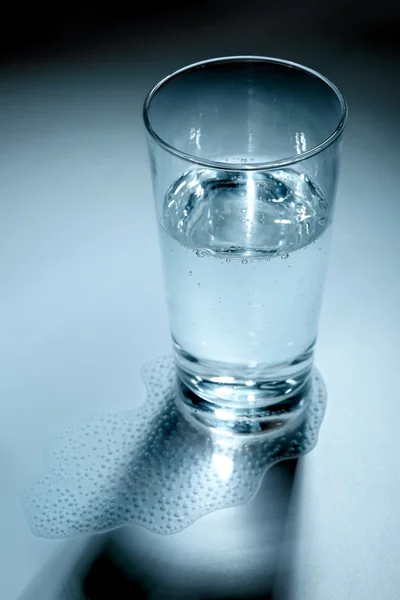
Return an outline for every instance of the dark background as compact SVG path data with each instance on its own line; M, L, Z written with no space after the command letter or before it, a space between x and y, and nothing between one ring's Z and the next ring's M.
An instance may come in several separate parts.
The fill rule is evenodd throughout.
M252 24L257 28L261 19L264 29L265 38L282 36L281 43L291 46L291 38L302 37L302 43L307 46L323 36L327 37L326 42L337 40L350 51L356 49L398 56L400 45L398 34L400 22L400 9L398 3L383 0L379 2L366 0L341 0L322 2L314 0L273 2L269 0L250 0L245 3L205 0L200 3L192 3L175 0L171 2L154 5L150 2L127 5L121 2L111 2L102 6L97 3L86 2L76 3L55 3L50 7L35 3L25 4L7 3L2 7L0 51L3 62L27 61L36 58L56 57L67 52L91 48L107 43L135 38L143 38L159 30L164 39L172 38L178 29L187 34L186 44L191 45L194 41L193 36L200 27L207 31L208 25L211 35L216 35L213 25L217 22L221 27L217 33L218 37L230 37L224 26L224 20L230 28L235 20L237 30L245 33ZM215 40L209 39L211 47Z

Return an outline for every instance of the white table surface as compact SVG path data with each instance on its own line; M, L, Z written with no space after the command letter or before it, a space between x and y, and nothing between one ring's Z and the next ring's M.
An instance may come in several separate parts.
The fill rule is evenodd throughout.
M399 94L397 62L388 54L379 55L377 49L349 44L323 32L307 43L294 25L289 45L276 34L268 37L264 26L237 18L220 38L218 22L193 28L189 44L184 43L186 32L177 29L173 36L159 30L156 37L113 42L109 47L41 63L9 66L1 73L0 192L0 590L1 600L16 600L66 542L36 538L29 531L19 504L19 491L42 466L42 448L58 430L92 412L127 410L145 399L139 369L146 360L168 352L170 345L145 143L141 120L141 103L148 88L169 72L190 62L217 55L260 54L291 59L322 71L339 85L349 101L350 115L345 141L330 262L316 360L328 386L328 408L317 447L306 459L301 491L299 545L293 576L293 599L308 600L398 598L400 583L400 472L397 462L400 411L399 330L400 257L398 180ZM39 600L52 600L51 581L47 581ZM72 559L84 542L81 538L70 545Z

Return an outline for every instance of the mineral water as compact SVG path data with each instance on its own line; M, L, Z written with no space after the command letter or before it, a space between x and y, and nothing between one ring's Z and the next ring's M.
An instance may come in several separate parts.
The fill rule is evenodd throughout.
M314 346L317 333L330 233L330 209L322 193L305 173L290 168L265 172L249 171L240 172L205 169L187 170L171 187L165 197L160 223L162 252L170 323L179 374L188 386L202 397L223 402L265 402L265 398L290 396L304 385L310 374Z

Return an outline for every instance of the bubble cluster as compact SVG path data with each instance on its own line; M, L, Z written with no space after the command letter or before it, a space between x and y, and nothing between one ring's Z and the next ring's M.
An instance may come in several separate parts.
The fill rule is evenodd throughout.
M161 534L173 533L183 529L202 516L214 510L248 502L256 493L267 469L278 461L306 453L314 447L325 409L326 395L323 383L317 372L313 374L312 394L302 422L273 435L254 437L225 437L185 419L175 404L175 374L172 357L162 357L146 365L142 371L148 394L146 401L140 409L135 411L94 416L68 429L56 439L46 456L44 472L25 490L22 500L24 511L33 533L41 537L62 538L83 534L99 533L129 523L135 523Z

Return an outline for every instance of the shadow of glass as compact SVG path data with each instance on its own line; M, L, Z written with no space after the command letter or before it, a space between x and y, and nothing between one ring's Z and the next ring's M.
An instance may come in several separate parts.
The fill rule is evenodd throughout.
M266 474L259 491L249 504L217 511L206 516L181 532L170 536L159 536L136 526L125 526L108 535L103 548L91 565L82 581L83 597L92 600L102 600L107 598L108 589L114 590L115 597L122 600L134 597L140 598L163 599L185 598L196 599L260 598L289 600L291 592L290 578L292 562L296 551L296 516L298 512L298 459L292 459L274 465Z
M111 597L116 600L147 599L194 599L221 600L231 598L279 600L290 600L292 596L291 573L297 550L297 520L300 504L299 491L303 469L298 459L290 459L276 464L268 470L256 495L248 504L219 510L205 516L189 527L173 535L160 535L137 525L126 525L108 533L80 538L66 542L41 571L19 600L107 600Z
M289 600L292 591L290 582L296 547L296 524L299 505L299 457L314 448L325 409L326 391L318 372L313 373L313 392L301 418L271 435L233 436L211 430L192 421L179 410L175 401L174 367L170 357L165 357L148 364L143 373L148 393L147 399L139 411L98 416L79 424L61 436L49 454L45 471L27 492L25 510L33 532L46 537L75 537L75 543L88 544L74 564L60 558L47 567L39 579L42 583L41 600L46 600L43 582L57 579L57 591L48 596L49 600L96 600L112 598L191 598L195 599L262 598ZM34 598L28 591L23 600Z

